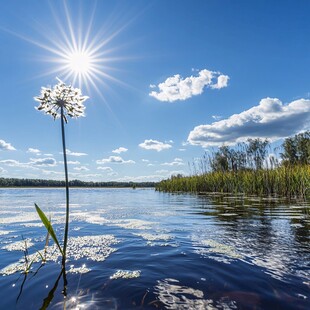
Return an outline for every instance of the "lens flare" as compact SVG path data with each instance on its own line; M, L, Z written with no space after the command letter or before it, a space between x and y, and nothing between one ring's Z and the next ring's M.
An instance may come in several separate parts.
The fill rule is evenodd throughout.
M115 71L111 64L116 61L120 61L126 58L116 56L117 47L111 47L111 41L123 31L128 26L131 21L127 22L123 22L119 28L115 25L107 23L102 24L100 28L94 28L94 18L96 9L95 5L87 14L81 7L79 12L75 6L69 9L67 2L63 1L57 9L50 3L51 15L52 15L51 24L39 24L38 33L42 35L42 39L27 37L9 30L6 31L38 47L47 53L41 56L36 58L49 64L49 69L38 77L49 76L58 77L66 83L82 89L86 87L88 94L92 88L104 99L102 92L103 88L107 88L107 80L127 86L129 86L110 74L111 71Z

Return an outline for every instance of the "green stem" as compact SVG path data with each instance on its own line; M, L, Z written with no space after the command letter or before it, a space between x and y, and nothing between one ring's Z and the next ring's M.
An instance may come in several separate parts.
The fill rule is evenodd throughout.
M65 266L66 256L67 243L68 239L69 218L69 189L68 172L67 163L66 148L65 139L64 118L64 113L62 105L61 107L61 122L62 138L63 154L64 162L65 176L66 196L66 215L65 228L64 237L63 254L62 263L63 267Z

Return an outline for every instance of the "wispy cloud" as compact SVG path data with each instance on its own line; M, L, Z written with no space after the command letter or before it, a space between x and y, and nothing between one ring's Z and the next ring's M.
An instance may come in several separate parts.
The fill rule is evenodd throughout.
M41 151L38 149L32 148L28 148L27 152L30 153L37 154L37 155L41 154Z
M105 167L100 166L96 168L99 170L102 170L107 172L111 172L114 170L110 167L105 166Z
M158 85L158 91L153 90L148 94L160 101L164 101L173 102L179 100L185 100L190 98L193 96L202 94L206 86L212 89L219 89L227 87L228 83L229 77L218 72L202 69L198 74L198 76L192 76L183 78L178 74L168 78L163 82ZM151 89L155 87L155 85L150 85Z
M67 164L74 165L79 165L82 164L78 161L67 161ZM60 164L64 164L64 162L63 161L59 161Z
M46 170L42 170L42 173L48 175L63 175L63 172L56 171Z
M29 163L22 163L16 160L11 159L7 159L5 160L1 160L0 163L1 163L7 166L12 167L17 167L28 168L30 167Z
M163 166L180 166L184 165L184 163L182 159L180 158L175 158L172 162L168 162L160 164Z
M79 166L81 167L74 167L73 169L77 171L89 171L89 169L88 168L84 166Z
M161 142L156 140L148 139L150 140L145 140L144 142L139 144L140 147L147 150L155 150L159 152L163 150L169 149L172 147L171 144L165 142Z
M8 172L6 170L1 167L0 168L0 174Z
M253 107L239 114L235 114L226 119L221 120L210 124L197 126L189 133L188 142L193 145L199 145L203 147L216 146L223 144L233 144L247 140L249 138L258 138L260 137L267 138L273 141L293 135L303 130L310 129L310 100L304 99L297 100L285 105L278 98L265 98L260 101L259 105Z
M66 149L67 155L79 157L81 156L85 156L89 154L78 152L74 152L68 149Z
M118 156L111 156L108 158L106 158L99 160L96 161L97 164L113 163L120 164L133 164L136 162L132 160L124 160L122 157Z
M115 180L115 181L122 182L149 182L156 182L163 179L163 176L161 175L144 175L142 176L126 176L116 179Z
M12 151L16 150L11 144L4 141L5 140L0 140L0 150L3 150Z
M222 117L223 116L216 115L212 115L212 118L217 121L221 119Z
M116 149L111 152L118 154L125 152L129 151L128 150L128 149L124 147L120 147Z

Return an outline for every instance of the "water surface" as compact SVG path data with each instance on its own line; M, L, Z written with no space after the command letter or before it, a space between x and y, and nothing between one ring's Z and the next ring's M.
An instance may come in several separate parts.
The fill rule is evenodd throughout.
M60 259L51 239L47 253L48 262L40 268L40 259L36 253L44 248L46 231L40 222L34 208L34 201L49 215L58 235L62 237L65 214L65 194L63 189L0 189L0 309L39 309L49 300L49 309L101 309L310 309L310 213L308 203L295 201L289 203L282 199L235 196L214 194L201 196L193 195L160 193L150 189L71 189L70 235L67 267L68 295L65 301L62 294L63 278L58 278L60 271ZM31 272L26 276L20 272L25 266L24 257L26 241L28 252L27 259L34 262L31 266Z

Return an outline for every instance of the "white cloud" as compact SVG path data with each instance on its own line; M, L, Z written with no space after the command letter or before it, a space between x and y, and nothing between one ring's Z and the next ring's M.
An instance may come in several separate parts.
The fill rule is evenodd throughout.
M247 140L249 138L267 138L272 141L287 137L295 134L303 130L310 129L310 100L304 99L297 100L285 105L278 98L265 98L260 101L259 105L253 107L239 114L235 114L226 119L221 120L210 124L197 126L189 133L188 142L193 145L199 145L203 147L216 146L223 144L233 144Z
M72 152L71 150L67 149L66 150L67 155L76 156L76 157L85 156L89 154L77 152Z
M160 164L163 166L180 166L184 165L184 163L182 159L180 158L175 158L172 162L168 162Z
M228 86L228 82L229 78L227 75L219 75L217 78L217 82L216 84L212 84L211 83L210 88L215 89L220 89Z
M222 117L223 116L216 115L212 115L212 118L217 121L218 119L219 121Z
M0 168L0 175L2 173L6 173L7 171L1 167Z
M127 152L128 150L128 149L124 147L120 147L116 149L111 152L118 154L119 154L123 152Z
M172 147L169 143L166 143L155 140L149 139L150 140L145 140L144 142L139 144L140 147L147 150L155 150L159 152L163 150L168 149Z
M110 167L105 167L107 166L103 167L99 166L101 167L97 167L98 170L103 170L104 171L111 172L114 170Z
M29 163L22 163L16 160L11 159L7 159L5 160L1 160L0 163L4 164L11 167L15 167L30 168Z
M165 170L164 169L155 171L157 174L162 174L167 175L169 172L169 170Z
M113 163L122 164L133 164L136 162L132 160L124 160L122 157L118 156L111 156L108 158L106 158L99 160L96 161L97 164Z
M88 168L84 166L79 166L81 167L75 167L72 169L79 171L89 171L89 169Z
M55 171L46 170L42 170L43 174L50 175L62 175L65 173L61 172Z
M35 159L31 158L29 164L29 165L40 166L56 166L56 160L53 158L50 157L46 158L41 158Z
M150 161L147 159L141 159L143 160L141 161L146 163Z
M212 89L219 89L225 87L227 87L229 78L227 75L223 75L218 72L202 69L198 74L198 76L192 76L184 78L184 79L178 74L175 75L166 79L165 82L158 84L158 91L152 91L148 94L160 101L166 101L173 102L179 100L185 100L191 98L192 96L199 95L203 93L205 87L208 87ZM153 88L154 84L149 87Z
M115 181L122 182L147 182L147 181L151 182L155 182L159 181L163 179L163 176L161 175L147 175L143 176L125 176L118 179L115 179Z
M4 141L5 140L0 140L0 150L7 150L11 151L16 150L11 144Z
M33 153L38 155L42 152L38 149L32 148L28 148L27 152L29 153Z

